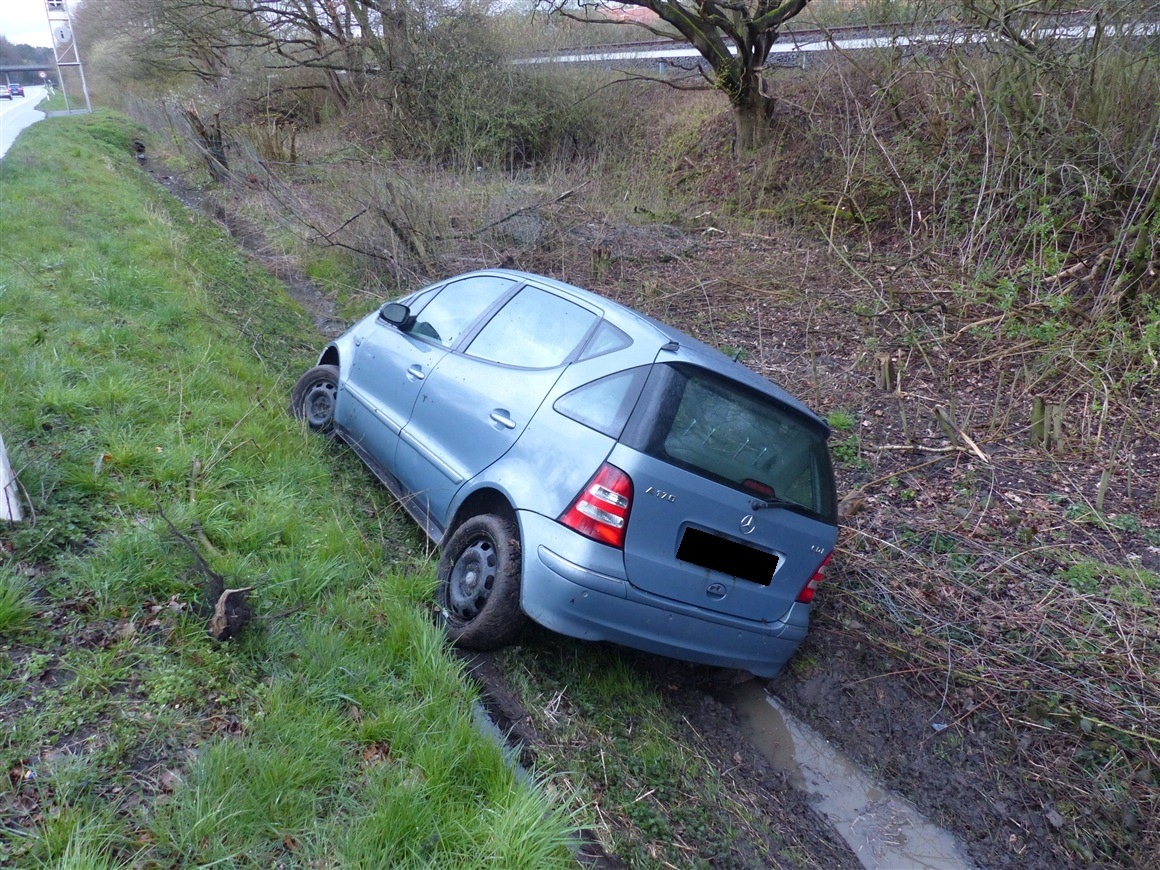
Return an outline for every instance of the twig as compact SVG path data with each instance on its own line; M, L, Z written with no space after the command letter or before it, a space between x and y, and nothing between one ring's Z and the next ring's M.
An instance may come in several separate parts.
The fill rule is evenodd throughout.
M571 197L578 191L590 184L591 179L577 187L564 192L553 199L520 208L491 223L484 226L461 238L474 239L484 232L497 226L521 214L531 211L535 211L548 206L557 204Z
M158 513L171 532L190 552L194 559L195 570L212 581L221 584L221 588L225 589L224 578L213 570L205 560L197 546L172 523L164 512L158 499L154 499Z
M337 228L323 235L323 238L329 241L333 235L339 232L352 223L368 211L370 207L364 207L354 215L347 220Z
M1040 343L1036 340L1032 339L1019 344L1012 348L1008 348L990 355L965 361L960 365L967 366L974 366L1010 356L1020 355L1025 351Z
M872 487L907 473L921 469L937 463L945 461L945 457L937 457L937 458L893 472L860 485L855 491L859 492L863 492ZM903 449L903 446L893 446L888 449ZM906 449L914 449L913 446L906 446Z
M940 706L932 716L929 721L933 724L936 717L945 709L947 700L949 694L951 679L953 671L952 646L949 627L946 628L947 644L947 665L942 698Z
M965 446L954 445L939 447L928 446L919 444L909 444L907 445L876 445L872 449L879 451L903 451L912 452L919 451L924 452L945 454L954 453L964 453L969 452ZM923 465L928 465L941 460L932 460L931 462L923 463ZM898 472L889 476L892 477L897 476L903 472Z

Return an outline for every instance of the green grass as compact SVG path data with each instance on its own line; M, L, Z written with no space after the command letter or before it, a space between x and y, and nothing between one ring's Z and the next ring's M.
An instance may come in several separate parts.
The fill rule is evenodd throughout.
M1066 566L1060 575L1070 587L1081 593L1098 595L1129 607L1140 609L1146 614L1160 585L1160 575L1136 565L1124 567L1104 563L1065 551L1061 556L1061 562Z
M64 111L68 108L81 109L85 106L83 95L79 94L70 94L66 105L65 95L60 89L55 89L37 104L36 109L43 112L58 111Z
M861 456L861 439L857 433L853 433L839 440L832 440L830 444L831 453L838 462L862 471L867 465Z
M833 410L827 414L826 421L833 430L840 432L846 432L851 430L857 425L857 419L852 413L842 410Z
M507 654L507 668L543 741L539 749L542 764L559 772L574 804L600 809L591 826L614 854L633 867L778 866L776 851L794 847L793 832L769 831L769 821L752 814L747 797L721 768L722 759L711 758L710 744L683 717L670 697L679 687L658 680L641 667L635 656L612 647L582 644L533 633L526 646ZM813 861L803 861L800 866L815 866Z
M34 606L27 581L11 570L9 565L0 564L0 636L12 635L28 626L34 612Z
M475 726L476 693L428 617L431 569L409 555L422 549L418 534L348 452L305 431L285 411L290 385L321 344L310 323L277 282L255 268L212 226L189 214L138 169L129 144L139 132L119 116L102 113L43 121L27 131L0 164L0 208L7 226L0 272L0 425L35 521L0 529L0 762L13 785L0 793L0 861L29 866L492 866L537 868L568 865L571 821L536 782L519 777L498 746ZM217 643L204 632L204 603L193 554L169 533L161 512L200 546L202 555L228 585L249 586L256 618L235 641Z

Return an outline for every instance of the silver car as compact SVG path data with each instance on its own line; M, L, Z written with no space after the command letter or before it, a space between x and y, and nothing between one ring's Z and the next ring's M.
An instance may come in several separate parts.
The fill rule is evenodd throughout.
M436 602L451 640L468 649L493 649L513 640L526 617L567 636L615 643L688 661L741 669L766 677L777 675L806 634L811 600L829 562L837 534L835 493L824 420L776 385L692 337L596 294L547 278L508 270L487 270L450 278L382 306L329 345L292 391L292 412L315 430L337 436L353 448L441 549Z

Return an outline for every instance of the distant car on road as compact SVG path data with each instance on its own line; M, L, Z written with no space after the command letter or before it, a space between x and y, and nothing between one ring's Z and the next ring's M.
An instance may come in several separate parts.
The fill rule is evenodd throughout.
M441 281L381 307L330 344L292 390L291 411L316 431L336 435L348 443L441 548L436 597L440 619L452 641L469 649L492 649L513 640L526 616L561 634L615 643L687 661L740 669L769 678L779 672L807 634L810 605L837 541L837 515L826 422L777 385L682 332L593 293L548 278L507 270L486 270Z
M13 98L11 93L10 86L6 85L0 85L0 98L5 99L11 100Z
M10 83L8 86L9 92L11 97L19 96L24 98L25 93L23 86L19 83Z

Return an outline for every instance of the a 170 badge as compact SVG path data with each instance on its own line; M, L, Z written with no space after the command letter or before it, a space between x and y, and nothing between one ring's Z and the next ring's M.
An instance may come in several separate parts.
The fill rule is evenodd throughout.
M651 486L646 489L645 493L650 494L660 499L675 503L676 499L676 495L665 491L659 490Z

